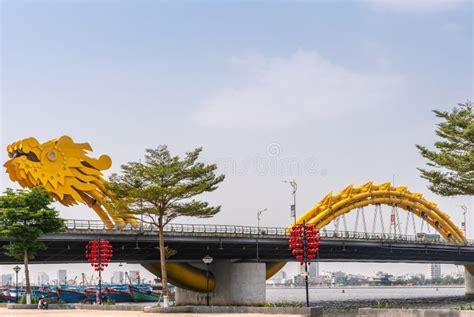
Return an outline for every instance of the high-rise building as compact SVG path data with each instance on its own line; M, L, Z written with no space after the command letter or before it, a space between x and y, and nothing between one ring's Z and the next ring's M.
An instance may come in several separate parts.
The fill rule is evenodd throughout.
M312 262L311 265L310 264L308 270L309 276L307 277L314 279L318 278L319 276L319 263Z
M437 263L432 263L430 267L430 279L437 279L441 278L441 264Z
M112 279L112 283L119 284L124 284L124 272L120 271L114 271L113 274Z
M49 283L49 276L45 272L42 272L38 273L37 281L39 286L44 285Z
M308 277L311 278L315 278L319 277L319 264L316 262L312 262L312 263L308 265ZM299 268L299 274L301 274L304 272L305 268L305 266L304 265L300 265Z
M13 274L2 274L1 276L0 274L1 284L2 286L13 285L14 283L13 278Z
M67 284L67 270L58 270L57 273L57 277L58 283L59 285L66 284Z

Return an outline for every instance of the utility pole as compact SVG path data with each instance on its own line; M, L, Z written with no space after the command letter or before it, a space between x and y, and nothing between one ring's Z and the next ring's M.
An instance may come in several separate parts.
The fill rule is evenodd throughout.
M98 270L99 278L99 304L102 304L102 279L101 272L102 268L101 263L102 265L101 252L101 240L99 235L98 240L98 262L99 272Z
M207 270L206 271L206 291L207 293L206 298L206 302L207 306L210 306L210 302L209 287L209 265L213 262L213 258L209 255L205 255L202 260L206 266Z
M303 225L303 242L304 258L304 262L305 268L304 266L305 273L304 271L305 280L306 300L306 306L309 307L309 287L308 274L309 276L308 267L308 257L307 246L308 240L307 242L306 224L304 220Z
M15 288L16 290L15 303L18 303L19 294L18 285L18 274L21 269L22 268L17 265L12 269L15 271L16 275L16 279Z
M258 263L259 261L259 245L260 227L260 222L262 213L268 209L266 207L265 209L259 210L257 213L257 232L256 249L256 259Z

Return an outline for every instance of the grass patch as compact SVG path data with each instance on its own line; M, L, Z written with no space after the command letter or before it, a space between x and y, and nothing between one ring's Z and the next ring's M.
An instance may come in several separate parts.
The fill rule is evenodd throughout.
M368 306L371 308L380 309L391 309L395 308L402 309L408 309L408 307L403 307L405 306L398 305L391 303L380 303L379 301L379 303Z
M457 310L474 310L474 308L471 302L470 304L460 305L459 309Z
M113 300L108 300L101 302L105 305L114 305L117 303Z
M276 303L266 303L262 306L265 307L285 307L300 308L304 307L304 305L300 303L286 302L280 302Z

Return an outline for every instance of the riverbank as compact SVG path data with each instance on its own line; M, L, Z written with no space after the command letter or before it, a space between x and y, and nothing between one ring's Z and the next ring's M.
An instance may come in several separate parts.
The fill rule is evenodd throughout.
M465 306L471 304L474 306L474 300L470 300L463 296L447 297L425 297L415 298L393 299L363 300L325 301L311 302L311 305L319 306L323 307L324 317L353 317L357 315L357 309L366 307L383 308L403 308L446 309L458 309L462 306Z
M309 293L310 301L318 302L344 301L358 301L375 300L398 299L428 298L453 297L463 297L465 292L464 286L456 288L452 287L446 288L441 287L437 288L393 287L371 288L363 287L361 288L313 288L309 289ZM284 302L305 303L305 288L266 288L266 298L267 302L276 303Z
M450 296L446 297L425 297L397 299L362 300L312 301L311 306L319 306L323 308L323 317L355 317L359 308L369 307L380 308L405 308L458 309L462 306L474 305L474 300L470 300L463 296ZM138 311L109 311L87 310L68 310L66 315L74 317L86 317L90 316L109 317L118 317L122 316L133 317L144 317L157 315L159 314L148 314ZM0 316L5 317L49 316L64 316L64 310L9 310L0 306ZM253 317L275 316L276 315L253 314L232 314L232 316ZM170 317L189 317L196 316L196 314L182 313L170 314ZM228 317L230 314L198 314L204 317Z

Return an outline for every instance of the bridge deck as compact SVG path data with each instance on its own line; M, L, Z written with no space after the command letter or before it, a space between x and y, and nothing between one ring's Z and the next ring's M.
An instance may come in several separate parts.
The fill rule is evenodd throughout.
M260 261L295 261L288 249L287 228L252 227L246 226L192 225L170 224L165 229L166 244L176 252L169 260L179 262L201 261L204 255L209 254L216 259L255 260L258 243ZM389 234L375 234L359 232L340 232L321 230L322 241L318 261L377 262L394 262L474 264L474 243L470 242L462 245L443 240L435 241L419 237ZM86 243L90 240L100 238L110 240L114 248L113 261L134 263L155 262L159 260L157 232L148 226L110 230L106 230L100 221L67 221L67 232L41 237L49 248L36 256L32 263L62 263L85 262L84 252ZM2 252L0 256L0 264L17 263ZM1 238L0 246L8 243L8 239Z

